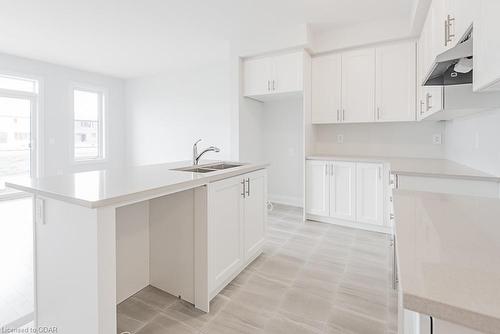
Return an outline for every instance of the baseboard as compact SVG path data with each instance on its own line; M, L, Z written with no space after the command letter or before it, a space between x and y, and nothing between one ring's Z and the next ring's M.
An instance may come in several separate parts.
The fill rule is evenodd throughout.
M373 232L376 232L388 234L392 234L392 228L387 226L380 226L363 223L349 221L330 217L326 217L309 214L306 214L306 219L315 221L343 226L353 228L365 230Z
M303 202L302 198L298 197L287 196L281 195L272 194L268 194L268 200L273 203L281 204L286 205L298 207L302 207L303 206Z

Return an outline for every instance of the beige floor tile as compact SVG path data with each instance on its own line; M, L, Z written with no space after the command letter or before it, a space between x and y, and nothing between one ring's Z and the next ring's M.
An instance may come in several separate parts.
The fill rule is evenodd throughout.
M301 318L305 318L314 321L322 322L327 320L332 306L332 300L319 297L297 288L291 288L286 294L281 304L280 309L284 312L293 314Z
M138 334L195 334L199 332L176 320L164 315L160 314L154 318L145 326L136 333Z
M140 322L147 322L153 318L157 315L159 311L145 303L134 297L132 297L117 305L117 313Z
M319 334L323 332L323 328L326 325L322 323L318 325L320 328L311 325L301 319L300 320L295 317L288 317L282 314L276 314L273 318L269 320L265 328L264 329L264 333L269 334Z
M178 298L153 286L148 286L140 291L134 295L134 299L135 298L149 305L149 306L161 309L165 309L174 303L178 301Z
M368 318L358 314L339 308L334 308L328 320L325 333L332 334L344 333L355 334L386 334L386 327L384 323L373 319Z

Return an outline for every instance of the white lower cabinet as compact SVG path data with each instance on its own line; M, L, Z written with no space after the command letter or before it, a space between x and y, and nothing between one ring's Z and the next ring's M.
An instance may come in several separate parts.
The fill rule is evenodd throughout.
M326 161L308 160L306 164L306 214L320 220L323 216L325 221L330 222L329 219L334 219L351 222L380 226L384 226L384 204L383 165L376 163L364 163L337 161Z
M207 223L209 239L208 268L210 296L213 297L239 273L253 258L259 254L265 237L267 182L267 175L265 169L241 175L215 182L210 184L208 194L208 208L209 214Z
M383 164L365 163L356 163L356 195L356 204L357 212L356 216L358 222L379 225L383 225L383 181Z
M330 202L329 198L330 194L330 162L323 161L309 160L306 165L306 179L307 185L305 190L306 194L305 195L306 209L307 213L322 216L330 216Z
M352 221L356 221L355 203L356 199L355 186L356 164L351 162L332 162L330 165L330 217Z

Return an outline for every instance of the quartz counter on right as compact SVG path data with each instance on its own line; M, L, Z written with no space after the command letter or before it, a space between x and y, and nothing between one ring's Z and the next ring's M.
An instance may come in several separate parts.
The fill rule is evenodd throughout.
M421 314L486 333L500 333L500 199L394 189L394 220L399 287L402 298L402 308Z

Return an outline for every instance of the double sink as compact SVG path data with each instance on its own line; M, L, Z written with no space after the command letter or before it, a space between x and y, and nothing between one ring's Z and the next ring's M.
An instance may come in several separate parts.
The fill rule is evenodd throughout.
M242 166L243 164L230 163L226 162L219 162L221 163L217 163L204 165L191 166L173 169L171 170L199 173L206 173L233 168Z

